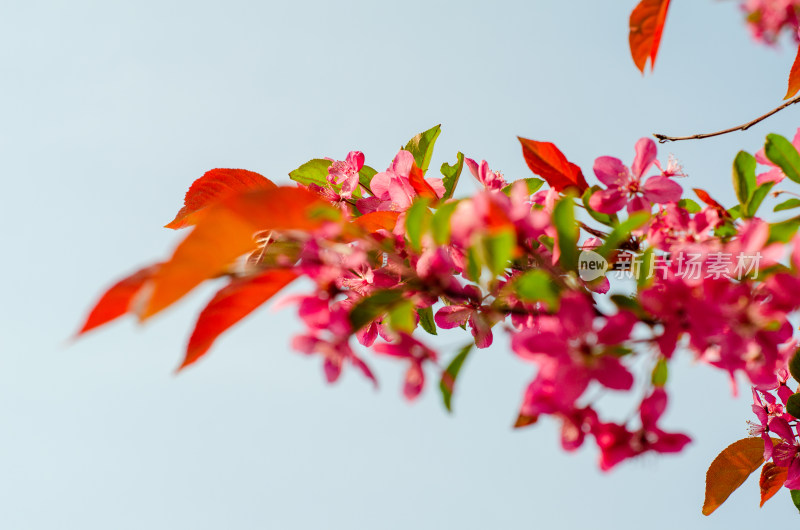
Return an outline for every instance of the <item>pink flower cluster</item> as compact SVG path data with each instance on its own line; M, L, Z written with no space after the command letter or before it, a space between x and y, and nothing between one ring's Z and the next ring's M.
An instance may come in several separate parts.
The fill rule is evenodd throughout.
M795 40L800 42L800 37L797 32L800 21L800 1L796 0L747 0L742 3L742 8L746 15L746 20L755 39L770 45L775 44L784 30L792 34Z

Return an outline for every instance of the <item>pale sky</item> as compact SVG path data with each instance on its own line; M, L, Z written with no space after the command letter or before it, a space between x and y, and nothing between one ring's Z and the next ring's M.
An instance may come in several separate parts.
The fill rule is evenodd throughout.
M290 334L301 330L293 311L260 310L222 338L204 361L174 377L195 316L215 288L207 285L143 328L126 319L73 343L67 342L100 292L121 275L168 255L182 236L161 227L177 213L190 182L214 167L241 167L287 183L287 173L312 157L343 158L350 149L363 150L367 163L381 171L410 136L440 122L443 129L431 167L453 161L458 150L503 171L509 180L529 176L515 135L555 142L595 184L590 168L596 156L611 155L631 162L635 140L655 132L679 135L716 130L744 122L780 104L794 51L753 45L735 2L673 2L655 74L641 78L627 50L627 20L635 1L385 2L75 2L5 2L0 10L0 151L4 176L0 204L3 241L0 317L0 527L11 529L303 529L498 528L732 529L796 521L795 509L784 491L759 511L756 476L709 518L701 516L705 470L719 450L745 435L750 412L747 386L733 399L726 376L681 354L668 384L673 397L664 426L689 433L695 441L679 456L644 457L604 474L597 470L594 442L572 455L561 451L555 421L517 432L510 430L525 385L535 370L512 355L505 340L467 360L456 390L453 416L443 411L433 372L422 399L409 405L400 394L403 366L389 360L373 360L382 386L377 393L352 369L334 386L325 385L319 360L289 351ZM800 107L790 109L751 130L715 139L659 146L661 159L674 152L691 177L683 186L707 188L720 201L731 203L730 164L738 149L757 151L769 131L791 136L800 124ZM436 343L447 356L465 340L458 332L445 332Z

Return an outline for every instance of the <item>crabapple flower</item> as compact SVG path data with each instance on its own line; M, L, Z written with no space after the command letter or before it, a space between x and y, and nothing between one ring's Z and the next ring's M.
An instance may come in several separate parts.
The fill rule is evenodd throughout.
M353 191L359 186L359 172L363 167L365 158L363 153L359 151L350 151L344 161L333 161L328 170L328 181L332 184L341 185L340 195L345 198L352 198Z
M636 143L636 156L630 169L617 158L606 156L597 158L594 165L595 176L608 188L599 190L592 194L589 203L592 208L600 213L614 214L626 206L629 213L642 210L650 210L653 203L662 204L679 201L682 191L682 187L663 174L651 176L643 184L642 179L655 162L657 150L654 140L643 138Z
M397 342L388 344L383 343L373 346L373 351L380 354L409 360L409 365L405 376L404 391L405 397L410 400L414 400L421 392L423 388L425 379L423 367L423 363L427 361L436 362L437 358L436 352L407 334L401 333Z
M638 456L646 452L651 451L662 453L671 453L680 452L691 440L688 436L678 433L668 433L658 427L657 423L667 406L667 395L663 388L657 388L641 402L640 409L641 428L637 431L631 432L625 426L612 423L600 423L596 425L593 431L597 443L601 450L600 467L605 472L624 460Z
M381 210L405 211L409 208L417 194L409 179L414 160L413 156L409 151L400 150L395 157L391 165L385 172L378 173L371 179L370 188L376 197L363 199L357 205L362 212ZM425 180L439 198L444 197L445 189L441 178L426 178Z
M766 44L775 44L780 34L785 28L792 30L795 41L800 41L796 32L798 25L798 15L800 11L800 1L796 0L748 0L740 6L747 15L746 19L750 27L753 38Z
M469 158L465 158L464 161L472 174L487 190L499 190L506 186L507 184L501 173L498 171L491 171L487 162L484 160L479 164L474 160Z

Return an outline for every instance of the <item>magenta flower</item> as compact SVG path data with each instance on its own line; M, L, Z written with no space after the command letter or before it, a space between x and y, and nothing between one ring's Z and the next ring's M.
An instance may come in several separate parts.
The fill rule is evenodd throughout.
M501 173L498 171L491 171L488 164L484 159L479 166L475 160L466 157L464 161L474 177L488 190L499 190L506 186L507 184Z
M671 453L680 452L691 440L688 436L678 433L668 433L658 427L657 423L667 406L667 395L663 388L656 388L640 405L641 428L637 431L631 432L624 426L612 423L602 423L597 425L593 432L597 443L601 450L600 465L601 469L605 471L626 459L635 457L648 451L653 451L661 453Z
M384 172L376 174L371 180L370 187L375 197L359 201L358 206L362 212L380 210L404 211L408 209L417 193L409 181L409 177L414 161L414 157L409 151L400 150L395 157L390 167ZM445 191L442 179L438 178L426 178L425 180L440 198L444 195Z
M493 339L490 323L481 303L481 294L477 287L470 285L463 288L468 300L464 305L451 305L445 306L438 310L434 318L436 325L443 329L450 329L468 324L478 348L486 348L492 345Z
M562 296L560 309L556 315L539 317L534 326L517 333L512 339L512 350L523 359L535 361L539 366L537 376L529 386L524 399L521 414L528 416L560 412L567 413L574 408L574 404L593 379L609 389L628 390L633 386L633 377L617 356L609 353L609 349L627 340L636 320L635 316L627 312L621 312L609 318L603 326L598 328L595 324L595 312L585 295L575 293Z
M340 195L345 198L351 198L354 191L359 186L359 172L362 168L364 164L364 154L359 151L351 151L347 156L345 161L334 161L328 169L328 181L332 184L341 185Z
M642 183L642 179L655 162L657 149L654 140L643 138L636 143L636 154L631 170L617 158L606 156L597 158L594 165L594 171L599 180L608 187L604 190L598 190L592 194L589 205L596 211L608 214L614 214L626 206L629 213L642 210L650 210L653 203L662 204L679 201L682 193L682 187L663 174L652 176Z
M409 366L406 373L404 387L404 394L407 399L412 400L418 397L424 385L424 376L423 363L426 361L436 362L437 358L436 352L407 334L400 334L399 342L388 344L383 343L373 346L373 350L377 353L409 360Z

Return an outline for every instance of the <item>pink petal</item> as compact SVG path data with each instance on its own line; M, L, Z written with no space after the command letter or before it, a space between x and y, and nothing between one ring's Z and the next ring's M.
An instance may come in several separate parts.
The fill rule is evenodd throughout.
M389 191L391 187L393 177L392 173L386 172L381 172L374 175L370 183L370 188L375 196L381 200L385 201L390 199Z
M404 150L400 150L395 157L392 163L391 170L399 176L406 178L410 175L411 168L414 163L414 156L408 151Z
M528 329L512 337L512 349L516 354L524 359L535 360L542 355L555 356L567 354L567 345L562 338L551 332L539 332L533 329Z
M471 331L477 348L481 349L490 347L493 341L493 337L491 328L482 316L476 312L473 313L469 320Z
M667 394L663 388L656 388L651 395L644 399L640 406L640 414L643 428L649 430L655 427L658 420L665 410L667 405Z
M617 358L605 355L597 360L596 365L592 373L593 377L605 387L616 390L628 390L632 387L634 380L632 375L622 364Z
M636 152L635 158L631 168L633 175L637 178L642 178L655 161L657 154L657 148L655 142L649 138L642 138L637 141L635 148Z
M765 183L770 182L779 183L785 179L785 175L780 168L776 168L769 171L762 173L757 176L756 181L757 185L760 186Z
M610 317L605 325L598 333L598 342L602 344L612 345L622 343L630 337L631 330L638 320L634 314L628 311L622 311Z
M651 202L644 197L640 195L636 195L628 202L627 207L627 212L630 214L640 211L650 211L652 208Z
M621 188L608 188L610 189L596 191L590 196L589 205L593 210L610 215L613 215L624 207L627 201L627 194Z
M424 372L421 363L416 362L412 362L409 367L406 373L403 391L406 398L410 400L413 400L418 397L422 390L424 385Z
M653 434L657 437L656 441L650 444L650 448L655 451L662 453L673 453L680 452L684 446L691 442L691 439L686 435L678 433L668 433L658 430L649 434Z
M464 306L454 305L446 306L438 310L434 318L436 325L443 329L451 329L465 324L473 312L473 309Z
M464 161L468 168L475 178L476 180L480 180L479 168L478 163L474 160L470 158L465 158Z
M600 181L610 187L622 186L626 186L630 179L630 174L627 167L619 159L608 156L604 156L596 158L593 168L595 174Z
M660 204L679 201L683 191L681 186L668 177L658 175L648 178L643 187L643 191L648 200L655 203Z
M351 151L348 155L346 161L348 164L356 173L361 170L364 164L365 158L363 153L359 151Z

